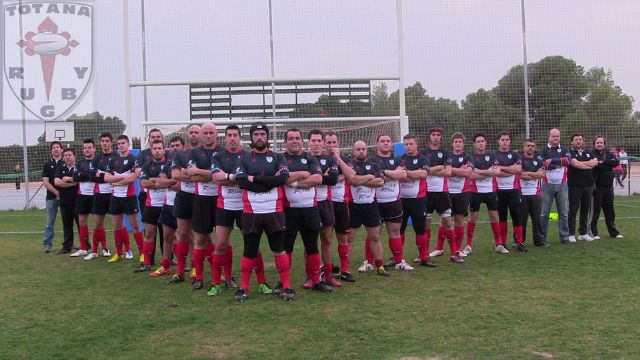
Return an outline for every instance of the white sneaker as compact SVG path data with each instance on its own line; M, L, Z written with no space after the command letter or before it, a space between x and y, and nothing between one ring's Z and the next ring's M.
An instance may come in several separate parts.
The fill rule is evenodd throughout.
M414 268L411 266L403 259L399 264L398 262L395 266L395 269L409 272L414 271Z
M420 263L422 260L419 255L418 257L417 255L417 257L413 259L414 263Z
M601 237L597 235L593 235L595 236L592 236L593 240L600 240L601 238Z
M466 258L468 256L465 252L464 254L464 251L458 251L456 255L462 258Z
M471 246L467 245L462 251L464 254L469 255L473 252L471 251L473 251Z
M583 234L585 235L579 235L577 239L583 241L592 241L595 239L588 234Z
M98 256L98 254L96 253L89 253L88 255L84 257L84 260L92 260L97 258Z
M567 240L570 243L575 243L576 241L576 239L574 235L570 235Z
M443 250L435 250L428 255L431 257L436 257L441 256L445 253L444 252Z
M125 259L129 260L132 259L133 259L133 255L132 251L127 251L125 254Z
M83 257L87 255L88 254L86 250L85 250L80 249L75 252L69 255L71 257L78 257L83 256Z
M111 257L111 255L109 251L105 249L103 249L102 252L102 256L105 257Z
M617 239L622 239L625 237L621 234L619 234L614 237Z
M507 254L509 253L508 249L502 245L499 245L495 247L495 251L498 253Z
M375 270L374 269L374 266L371 264L366 260L365 260L362 265L358 268L358 270L360 273L364 273Z

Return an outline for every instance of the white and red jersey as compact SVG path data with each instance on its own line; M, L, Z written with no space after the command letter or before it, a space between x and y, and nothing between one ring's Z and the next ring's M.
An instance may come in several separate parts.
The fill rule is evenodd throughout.
M178 192L170 187L165 189L166 190L166 194L164 202L164 204L170 206L174 206L176 194ZM163 167L161 171L160 178L169 179L173 178L172 177L171 173L172 165L170 161L167 161L167 164Z
M429 161L429 166L432 167L441 165L448 166L452 166L452 161L451 154L447 150L441 149L431 149L427 147L421 151L421 154L425 156ZM427 178L427 183L429 192L448 192L448 178L441 176L429 175Z
M376 201L379 203L387 203L399 200L400 196L400 186L398 180L390 179L385 178L385 182L383 186L376 189ZM391 156L387 157L376 155L370 158L371 161L378 164L382 172L385 170L394 170L400 167L402 167L400 158L395 158Z
M569 150L562 145L554 146L547 144L547 146L543 147L540 153L540 157L542 161L551 160L551 161L545 168L545 175L541 181L551 184L563 184L567 182L568 167L571 159L571 154Z
M333 186L331 190L331 200L334 202L347 203L351 201L350 193L347 191L348 185L343 176L341 179L342 171L338 166L339 177L337 183Z
M496 151L496 157L499 166L504 166L521 165L520 155L516 151L511 150L504 152ZM497 186L499 190L511 190L520 188L520 183L519 178L515 175L511 175L506 177L496 177Z
M190 150L185 150L177 153L174 157L171 165L171 169L184 169L188 168L189 164L189 160ZM179 181L179 190L186 193L195 194L196 190L196 184L193 182Z
M332 200L332 194L333 186L328 185L324 184L324 177L329 178L334 177L334 181L340 174L338 165L336 160L334 157L327 155L323 154L318 156L315 156L320 166L321 172L323 176L323 184L316 186L316 200L321 201Z
M210 149L200 146L190 149L189 156L188 168L197 167L195 168L202 169L211 170L212 158L217 152L221 150L217 144L214 148ZM218 195L218 185L211 181L199 181L195 183L195 194L201 196L213 197Z
M288 207L297 208L307 208L316 206L316 191L315 187L307 188L296 188L286 185L284 186L285 194L284 205ZM299 171L307 171L312 175L321 174L321 169L317 160L315 157L304 151L301 155L292 155L284 152L284 156L289 173Z
M135 157L131 153L127 152L125 156L116 155L110 159L108 167L108 172L115 176L122 176L127 177L135 173ZM127 185L113 185L113 191L112 196L123 198L136 195L134 182L132 182Z
M113 194L113 186L109 183L104 181L104 173L108 172L109 163L111 158L117 155L113 152L109 154L102 153L95 156L92 162L92 167L95 172L95 176L94 180L97 186L97 193L104 194Z
M284 157L280 154L268 150L264 153L250 152L240 157L236 171L236 179L248 178L248 176L260 177L261 176L275 176L277 172L281 175L289 173ZM243 212L248 213L271 213L284 211L283 207L284 197L284 191L283 186L278 186L263 192L258 192L242 189L243 208Z
M492 176L487 178L479 180L470 180L470 188L472 192L481 193L491 193L497 191L497 184L495 178ZM474 153L472 157L475 168L479 170L487 170L493 167L498 165L498 163L495 154L487 152L482 154Z
M237 185L218 185L218 194L217 207L225 210L236 211L243 209L242 190ZM213 174L222 171L228 174L235 174L238 166L238 159L246 153L243 149L233 154L226 149L218 152L213 157L211 167L211 173Z
M151 160L143 165L141 170L140 179L143 180L148 180L152 178L160 178L163 171L165 167L171 167L166 160L159 161ZM166 188L154 189L144 188L144 190L147 194L145 206L156 207L162 207L165 202L167 190Z
M522 196L540 195L540 180L536 178L537 179L527 180L520 179L520 185ZM521 159L523 172L535 172L543 167L543 162L539 157L535 156L531 158L527 158L525 155Z
M449 192L451 194L458 194L471 191L471 179L468 177L456 176L452 176L448 178ZM452 154L452 167L458 169L464 166L474 168L473 158L471 155L464 153L458 154Z
M375 194L376 196L375 188L368 187L363 185L359 186L348 184L345 196L351 199L351 201L357 204L370 204L376 201ZM349 161L349 166L355 170L356 175L366 175L371 174L378 178L383 178L382 171L377 163L373 162L368 159L363 162L360 162L355 160Z
M426 177L421 179L409 179L400 183L400 198L423 198L427 196L427 192L428 190ZM425 156L418 153L417 155L413 156L405 154L400 158L401 165L408 171L421 170L429 171L429 161Z
M73 174L74 182L78 183L78 195L92 196L98 191L98 187L94 180L95 168L94 170L92 166L93 159L81 159L76 162L75 170Z

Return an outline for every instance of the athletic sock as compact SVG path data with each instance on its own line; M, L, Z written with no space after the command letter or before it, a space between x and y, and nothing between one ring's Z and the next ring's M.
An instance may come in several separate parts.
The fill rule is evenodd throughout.
M404 246L405 240L405 234L403 233L401 234L402 246Z
M454 229L446 229L445 232L445 236L448 240L451 254L451 256L456 255L457 251L459 250L457 246L457 243Z
M430 241L431 233L430 229L427 229L427 230L425 233L424 248L428 258L428 254L430 253Z
M240 261L241 275L241 288L247 290L249 289L251 274L254 267L255 262L255 258L252 259L244 256L242 256Z
M464 237L464 226L456 226L455 229L455 233L457 249L459 252L462 247L462 245Z
M384 266L384 262L383 259L376 259L375 261L375 265L376 269L380 269L379 268Z
M151 265L152 260L155 250L155 241L151 242L144 241L143 244L144 264L147 265Z
M106 237L106 229L103 227L97 230L94 230L94 232L97 231L98 236L98 240L104 250L108 250L108 247ZM97 253L97 249L96 247L96 251Z
M161 261L161 265L162 267L165 271L169 271L171 267L171 259L167 259L163 258Z
M427 245L427 237L426 233L424 234L416 234L415 239L416 245L418 249L419 253L419 259L424 260L428 259L429 255L429 250Z
M319 253L314 254L306 255L306 270L307 276L311 279L313 284L317 284L320 280L320 266L321 258Z
M438 230L437 237L436 250L438 250L442 251L444 247L444 244L446 236L446 232L445 228L441 225L439 225Z
M122 256L123 254L122 246L123 244L122 229L114 231L114 239L116 250L117 255Z
M230 244L224 254L224 259L223 268L225 279L230 280L233 276L232 268L233 260L233 248Z
M120 230L122 238L122 242L124 245L125 251L127 252L131 251L130 244L129 233L127 229L125 228L123 228Z
M403 259L403 254L402 239L401 237L397 237L395 238L389 238L389 247L393 255L394 260L396 264L401 262Z
M89 231L87 226L83 226L79 228L79 235L80 249L83 250L87 250L88 248L88 241Z
M514 236L514 241L519 244L523 244L524 243L523 226L521 225L515 225L517 226L513 226Z
M330 262L323 264L323 271L325 279L332 276L333 266L334 265Z
M367 235L365 242L365 258L368 262L369 264L373 264L373 255L371 251L371 243L369 238Z
M275 264L277 272L278 270L279 275L283 288L287 289L287 288L291 289L290 275L290 271L289 260L285 253L280 255L274 256Z
M338 244L338 253L340 258L341 266L341 272L348 272L349 270L349 246L347 245Z
M264 263L263 259L262 254L261 252L258 252L258 256L254 259L255 265L255 270L258 284L262 284L266 283L266 279L264 269Z
M494 236L495 244L496 247L502 244L500 233L500 224L498 223L491 223L491 228Z
M99 231L98 229L94 229L93 231L92 242L92 247L91 252L93 253L97 253L98 251L98 245L100 242Z
M195 280L198 281L202 281L203 279L204 260L205 256L205 249L199 249L194 247L192 256L195 270Z
M186 259L187 255L189 251L189 246L187 242L175 242L175 252L177 263L176 273L183 276L185 271Z
M134 232L133 235L139 254L143 254L143 247L144 237L142 232ZM154 241L155 243L155 238ZM128 251L131 249L127 250Z
M221 268L223 265L225 261L225 256L223 255L213 254L212 258L213 258L212 262L213 262L211 269L212 273L212 284L215 285L220 285L221 283Z
M467 245L471 247L473 246L473 239L476 226L476 222L472 222L470 220L467 224Z

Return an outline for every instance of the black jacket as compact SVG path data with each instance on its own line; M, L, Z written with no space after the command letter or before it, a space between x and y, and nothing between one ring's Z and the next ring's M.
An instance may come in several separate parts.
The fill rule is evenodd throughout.
M619 165L619 160L614 154L607 150L598 150L594 149L593 152L599 161L598 165L593 169L595 187L612 187L614 178L612 169Z

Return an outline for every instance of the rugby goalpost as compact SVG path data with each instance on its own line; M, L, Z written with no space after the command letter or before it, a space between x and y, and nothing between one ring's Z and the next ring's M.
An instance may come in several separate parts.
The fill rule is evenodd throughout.
M403 0L395 0L398 65L398 73L391 75L302 77L291 78L283 77L275 77L274 68L271 0L269 0L270 49L271 57L271 76L267 78L193 80L182 80L178 79L151 81L146 81L146 71L144 41L144 19L142 19L143 47L143 81L132 81L129 39L129 0L123 0L123 40L126 128L125 133L131 137L138 135L141 140L141 148L148 129L154 127L170 129L176 126L185 126L209 121L221 126L233 124L248 128L254 121L263 121L275 131L271 141L276 147L283 140L278 137L278 132L294 126L300 129L303 133L314 128L352 134L344 139L343 146L348 146L358 139L365 139L369 145L373 144L370 139L374 139L380 134L385 133L390 135L393 141L401 141L402 136L409 133L408 117L406 115L405 88L403 13ZM278 116L276 96L277 86L282 84L313 83L321 82L330 83L348 83L354 81L368 81L371 95L371 81L398 81L399 114L395 116L315 117L296 117ZM226 118L207 118L190 116L190 120L157 122L146 120L147 104L146 88L151 87L163 87L180 86L190 88L196 86L231 86L232 84L237 86L261 84L271 95L271 116L254 117L254 116L244 117L240 114L231 114ZM132 116L132 88L140 87L145 90L144 102L145 120L141 122L141 127L135 128ZM144 0L142 0L142 15L144 18ZM142 133L135 133L134 129L142 130ZM227 108L232 109L231 103ZM329 93L331 97L330 84Z

